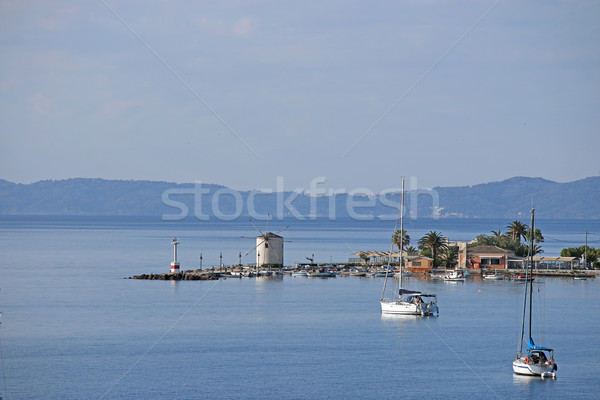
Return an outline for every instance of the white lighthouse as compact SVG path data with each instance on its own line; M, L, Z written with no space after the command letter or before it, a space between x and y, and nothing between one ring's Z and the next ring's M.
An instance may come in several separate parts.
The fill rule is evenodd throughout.
M174 247L174 259L172 263L171 264L170 272L173 273L179 273L180 267L179 263L177 260L177 246L179 243L176 238L172 238L172 243Z

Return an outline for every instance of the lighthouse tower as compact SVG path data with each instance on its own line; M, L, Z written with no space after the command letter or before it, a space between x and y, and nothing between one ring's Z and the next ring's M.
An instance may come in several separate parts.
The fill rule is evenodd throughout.
M173 238L172 243L174 247L174 259L172 263L171 262L170 272L173 273L179 273L180 267L179 263L177 260L177 246L179 243L177 240L177 238Z

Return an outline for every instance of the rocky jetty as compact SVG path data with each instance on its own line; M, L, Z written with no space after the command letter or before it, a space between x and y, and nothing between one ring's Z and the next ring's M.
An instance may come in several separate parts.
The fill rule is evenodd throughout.
M214 270L187 270L176 273L150 274L135 275L132 277L127 278L130 279L155 280L170 280L174 281L187 280L215 280L219 279L219 274L214 272Z

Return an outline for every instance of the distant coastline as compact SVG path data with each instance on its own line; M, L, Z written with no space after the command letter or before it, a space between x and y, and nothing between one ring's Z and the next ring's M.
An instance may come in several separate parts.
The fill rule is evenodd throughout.
M254 216L258 219L265 219L267 214L276 219L295 217L299 219L309 219L317 217L391 220L395 217L398 194L378 194L370 196L362 193L310 196L308 191L301 193L292 192L270 193L255 191L236 191L217 184L179 184L171 182L132 180L109 180L89 178L74 178L63 180L49 180L26 184L19 184L0 179L0 215L78 215L101 216L161 216L169 219L186 218L233 220L240 217ZM515 177L503 181L458 187L436 187L430 190L410 191L407 196L407 217L418 218L506 218L517 219L527 215L533 201L539 218L558 219L600 219L600 177L591 177L567 183L559 183L539 178Z

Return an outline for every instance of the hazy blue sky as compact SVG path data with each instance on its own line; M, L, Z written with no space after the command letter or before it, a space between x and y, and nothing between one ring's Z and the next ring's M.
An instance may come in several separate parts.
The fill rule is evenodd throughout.
M417 177L420 187L468 185L517 176L538 176L562 182L600 174L600 1L302 1L292 2L270 1L0 1L0 178L26 183L43 179L90 177L220 183L236 189L275 188L277 175L284 177L285 189L306 188L314 177L326 176L325 187L353 189L361 186L375 191L398 186L400 175Z

